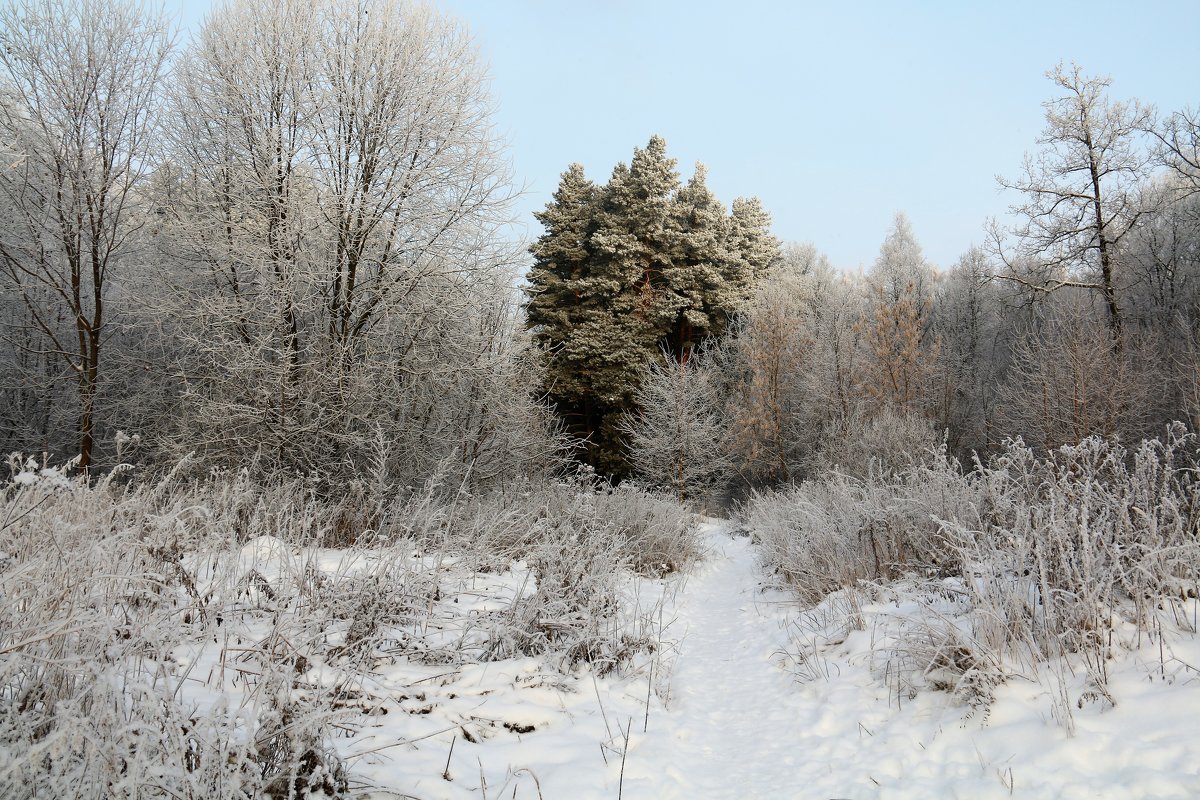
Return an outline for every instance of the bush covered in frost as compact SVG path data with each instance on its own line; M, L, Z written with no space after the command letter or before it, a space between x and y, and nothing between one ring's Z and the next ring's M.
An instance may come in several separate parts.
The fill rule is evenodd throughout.
M1064 659L1083 668L1088 676L1088 698L1111 702L1106 665L1114 650L1175 632L1195 634L1197 599L1200 592L1200 484L1197 437L1176 424L1159 440L1146 440L1131 448L1097 437L1041 455L1016 439L988 462L965 471L945 457L892 474L866 479L833 474L788 490L753 496L741 511L742 522L762 543L765 562L810 605L841 589L875 597L908 585L910 598L958 593L966 600L950 614L966 621L912 626L898 646L924 685L959 689L963 680L993 686L1008 665L1015 670ZM929 616L949 620L944 608Z
M656 645L627 595L628 575L658 576L685 565L696 553L688 515L677 503L635 490L600 491L585 482L527 485L481 497L431 486L386 500L351 486L337 502L323 499L299 481L257 486L243 473L195 481L171 476L149 485L112 476L93 485L18 459L0 495L0 797L255 797L342 796L353 787L350 769L336 756L335 736L351 734L363 719L357 689L373 668L400 660L453 665L537 654L567 670L586 663L601 672L618 669L633 653ZM487 579L491 596L480 598L476 588Z

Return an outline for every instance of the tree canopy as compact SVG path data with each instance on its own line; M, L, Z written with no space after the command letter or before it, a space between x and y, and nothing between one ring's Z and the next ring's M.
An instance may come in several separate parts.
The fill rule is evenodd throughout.
M562 175L559 188L545 210L535 215L545 231L530 248L535 260L528 277L527 323L546 354L545 390L570 432L587 441L584 460L603 473L619 477L628 471L617 428L620 416L636 408L635 394L644 371L662 349L684 363L703 339L720 334L747 300L753 283L779 256L779 243L769 232L770 218L756 199L738 199L728 212L706 185L706 170L699 164L686 184L681 182L675 160L667 156L665 140L655 135L644 148L636 148L629 164L617 164L608 183L599 187L587 179L580 164L572 164Z

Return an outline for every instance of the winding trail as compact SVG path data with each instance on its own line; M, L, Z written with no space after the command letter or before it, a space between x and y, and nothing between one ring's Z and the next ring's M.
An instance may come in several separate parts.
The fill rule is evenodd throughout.
M832 742L854 742L845 735L813 739L820 734L857 725L824 702L815 702L811 693L800 692L789 674L777 665L783 640L784 595L760 591L760 569L748 538L732 538L722 525L708 524L705 531L712 553L688 582L676 609L677 623L686 626L672 681L667 715L650 716L648 733L634 739L626 768L623 798L728 798L809 796L799 781L828 775L827 758L853 758L853 752L830 752Z

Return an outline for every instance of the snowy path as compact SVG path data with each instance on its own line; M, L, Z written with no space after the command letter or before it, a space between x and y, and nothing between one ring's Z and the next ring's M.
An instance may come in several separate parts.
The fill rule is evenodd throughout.
M625 779L625 797L689 798L784 797L799 792L796 781L817 755L811 749L805 750L803 725L812 725L813 708L802 709L794 680L776 665L783 636L777 605L785 600L782 596L761 594L755 555L747 538L731 538L715 525L708 530L712 551L706 564L689 579L676 614L686 633L671 684L670 711L665 715L650 718L648 734L631 751Z
M653 678L645 733L648 670L583 682L531 658L467 666L442 679L443 666L426 666L430 674L414 682L410 670L389 679L401 696L394 713L372 718L368 746L383 742L390 748L355 765L369 782L399 790L373 793L370 798L440 800L510 797L552 800L848 800L952 798L991 800L1008 798L1080 800L1179 799L1200 798L1200 740L1191 734L1200 711L1200 639L1176 637L1163 664L1156 646L1112 663L1110 685L1119 701L1115 708L1091 702L1073 711L1077 736L1069 738L1054 718L1054 696L1045 683L1016 676L997 688L990 712L975 712L945 692L926 690L900 701L883 680L893 665L887 631L916 607L906 600L861 598L851 627L840 594L805 612L784 592L763 590L756 550L747 538L733 538L720 523L702 527L710 553L690 576L675 576L645 589L652 605L665 593L664 640L673 643ZM792 633L811 643L820 629L822 645L803 682L784 667ZM1077 697L1086 676L1079 675L1072 690ZM633 732L625 748L623 731Z
M1114 669L1113 684L1125 699L1117 709L1082 708L1075 713L1077 736L1069 739L1051 716L1049 693L1038 683L1014 680L1000 688L986 723L943 692L926 691L898 706L882 680L881 655L872 649L873 627L897 611L888 603L863 605L868 623L826 651L825 676L801 683L779 665L789 638L784 625L800 611L783 593L761 590L762 577L753 545L716 524L704 526L712 553L685 584L674 608L682 636L666 709L652 710L645 735L636 719L620 795L629 800L700 798L792 798L821 800L883 798L1192 798L1200 796L1200 745L1188 734L1200 705L1200 686L1182 669L1179 686L1152 681L1133 662ZM1179 643L1193 664L1200 655L1193 643Z

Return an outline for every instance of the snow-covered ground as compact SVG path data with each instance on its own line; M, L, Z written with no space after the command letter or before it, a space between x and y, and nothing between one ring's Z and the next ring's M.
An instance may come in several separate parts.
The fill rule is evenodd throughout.
M1157 645L1113 667L1112 687L1118 706L1104 710L1096 703L1073 709L1076 734L1071 739L1053 717L1052 694L1045 684L1015 678L998 687L991 712L973 709L943 692L925 690L912 699L889 690L879 652L871 647L889 621L913 609L889 603L862 606L863 630L850 632L841 643L827 647L820 661L799 667L788 655L802 631L813 637L838 615L826 605L803 617L784 594L762 591L754 551L747 538L730 539L719 527L709 528L713 556L688 583L677 613L690 633L682 644L669 710L651 717L651 731L629 751L625 797L790 797L801 798L936 797L1183 798L1200 796L1200 741L1192 734L1200 706L1200 674L1187 665L1200 665L1200 650L1194 641L1176 642L1162 676Z
M656 579L582 560L578 547L552 563L534 549L529 559L445 553L401 543L344 550L302 547L263 535L242 546L190 553L147 548L144 562L120 549L64 551L43 563L26 551L24 565L6 572L9 619L73 620L84 650L56 656L86 690L104 701L68 720L48 741L61 749L45 785L134 781L151 787L159 769L190 797L231 797L273 758L305 762L307 747L334 747L352 795L370 800L745 798L1200 798L1200 642L1193 633L1200 600L1179 600L1139 629L1113 614L1106 632L1113 642L1104 697L1082 668L982 663L990 655L970 637L980 618L959 578L921 578L836 592L811 609L769 583L755 543L714 520L698 528L705 556L687 571ZM43 744L41 749L0 749L0 795L16 795L26 777L47 771ZM78 736L92 737L91 754L118 753L140 769L79 772ZM149 574L157 569L153 590L105 589L105 575ZM8 661L11 686L42 662ZM74 616L58 613L66 591L79 591ZM579 588L601 571L606 581L590 595ZM58 674L48 667L29 684L35 688ZM35 645L50 636L31 629L21 639ZM110 608L141 614L136 625ZM21 583L37 566L46 579Z
M856 608L860 625L845 627L845 598L835 597L805 613L785 593L764 589L754 546L711 523L704 530L711 554L691 574L640 587L648 609L661 597L660 622L668 646L622 677L592 679L588 673L562 674L535 659L514 660L416 676L408 666L380 672L376 695L393 698L399 713L376 716L365 731L345 743L345 756L380 747L378 752L352 760L354 771L382 787L373 797L465 798L476 797L621 798L1050 798L1191 798L1200 796L1200 739L1193 734L1200 711L1200 649L1194 639L1178 638L1160 649L1157 641L1109 666L1115 707L1099 701L1075 703L1085 689L1082 676L1013 676L995 689L991 708L974 708L944 691L896 692L887 631L931 605L908 603L902 595ZM1073 737L1058 720L1063 696L1072 700ZM801 644L810 646L807 661L796 658Z

